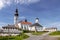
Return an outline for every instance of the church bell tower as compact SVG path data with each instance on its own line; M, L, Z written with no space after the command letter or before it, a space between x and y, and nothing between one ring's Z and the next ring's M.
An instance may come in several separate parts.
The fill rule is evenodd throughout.
M39 23L39 18L36 18L35 23Z
M19 14L18 13L18 9L16 9L14 16L14 24L17 24L18 22L18 18Z

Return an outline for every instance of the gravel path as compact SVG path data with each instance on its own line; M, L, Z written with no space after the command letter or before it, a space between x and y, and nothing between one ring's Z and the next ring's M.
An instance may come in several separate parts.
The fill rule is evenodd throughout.
M36 36L38 35L33 35L30 33L25 33L31 37L28 38L24 40L57 40L57 37L52 37L47 34L51 33L49 32L42 35L40 35Z

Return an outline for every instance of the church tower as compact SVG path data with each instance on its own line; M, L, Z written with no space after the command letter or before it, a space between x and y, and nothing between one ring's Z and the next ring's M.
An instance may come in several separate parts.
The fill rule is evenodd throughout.
M16 9L14 16L14 24L17 24L18 22L18 18L19 14L18 13L18 9Z
M35 23L39 23L39 18L36 18Z

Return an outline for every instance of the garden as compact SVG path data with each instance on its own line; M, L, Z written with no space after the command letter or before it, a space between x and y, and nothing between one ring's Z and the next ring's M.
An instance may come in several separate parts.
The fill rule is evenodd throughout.
M48 35L55 36L60 36L60 31L56 31L51 33Z
M22 40L28 38L29 36L23 33L22 34L15 36L0 36L0 40Z

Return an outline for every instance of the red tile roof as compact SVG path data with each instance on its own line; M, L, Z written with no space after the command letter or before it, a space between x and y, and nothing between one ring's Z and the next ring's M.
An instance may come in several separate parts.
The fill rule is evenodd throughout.
M30 24L31 25L33 23L29 22L25 22L23 21L19 23L24 24Z

